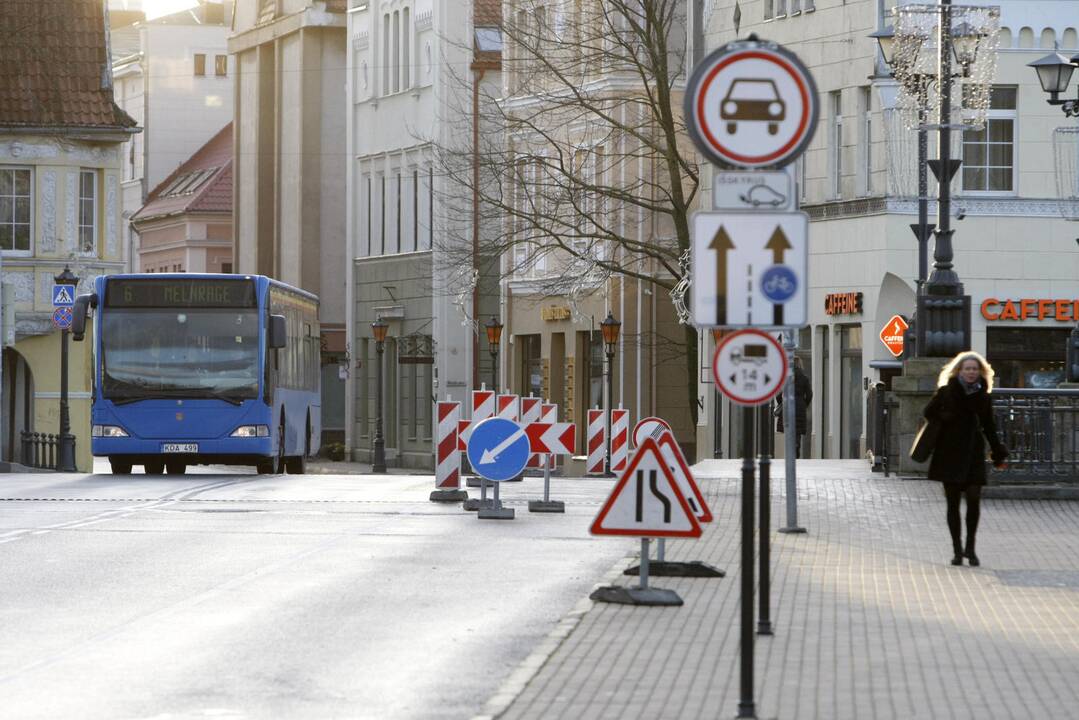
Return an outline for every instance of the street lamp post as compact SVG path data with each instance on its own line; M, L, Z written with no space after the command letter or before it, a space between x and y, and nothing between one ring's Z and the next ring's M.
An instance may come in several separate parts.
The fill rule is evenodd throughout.
M613 317L613 314L609 311L608 315L600 324L607 362L607 386L608 406L606 416L606 439L607 443L606 462L606 476L614 476L611 466L611 428L612 412L614 408L614 389L613 378L614 368L613 363L620 331L621 323Z
M953 123L952 111L953 79L963 79L964 96L959 106L965 110L977 110L967 102L978 95L967 87L984 86L983 103L988 104L990 70L986 53L977 54L999 20L999 9L968 6L953 7L950 0L941 0L940 5L908 5L895 8L896 26L870 35L877 40L884 58L917 108L919 136L919 223L912 227L919 241L919 291L917 296L915 352L920 357L949 356L969 347L971 339L971 303L954 269L951 220L951 181L962 161L952 158L951 133L965 125ZM926 245L932 227L927 218L927 182L924 169L928 165L938 180L938 219L932 231L935 236L933 270L926 279ZM931 47L933 41L925 20L935 16L936 40L933 72L923 71L922 49ZM939 157L934 160L926 160L926 130L937 128ZM935 82L940 116L935 124L929 125L929 86ZM974 77L975 63L984 77ZM953 73L953 59L959 67L959 73Z
M1035 69L1042 89L1050 95L1046 102L1051 105L1060 106L1066 117L1079 117L1079 96L1075 99L1060 99L1060 95L1067 91L1073 72L1079 64L1079 53L1069 59L1060 53L1054 52L1027 65ZM1066 383L1079 383L1079 322L1071 331L1066 350Z
M383 363L384 345L389 325L379 317L375 322L371 323L371 327L376 347L376 410L375 431L373 445L373 454L372 473L386 473L385 443L383 433Z
M492 316L485 324L485 328L487 337L489 350L492 360L492 389L497 395L498 389L498 355L501 335L504 325L500 323L496 317Z
M69 330L65 328L60 330L61 340L61 384L60 393L59 444L57 458L57 470L61 472L76 472L75 455L75 439L70 432L69 393L69 361L68 340ZM55 284L70 286L72 296L79 281L78 277L72 273L69 267L65 266L64 270L58 275L54 277Z

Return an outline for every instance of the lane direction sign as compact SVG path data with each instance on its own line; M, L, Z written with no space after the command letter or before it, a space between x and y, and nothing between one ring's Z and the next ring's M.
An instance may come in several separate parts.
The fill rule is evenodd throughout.
M574 450L576 430L574 423L553 423L535 422L524 427L529 440L532 452L546 454L573 454Z
M818 94L812 75L796 55L774 43L753 40L732 42L714 51L695 67L686 89L684 112L690 136L701 151L712 163L727 167L754 168L782 167L800 155L813 137L819 116Z
M467 453L470 464L475 472L488 480L500 482L515 478L523 471L530 454L530 445L524 428L512 421L503 418L493 417L481 422L474 427L468 442Z
M753 406L764 404L777 395L783 387L788 371L787 355L780 342L770 334L754 329L744 329L730 335L717 346L713 358L713 373L716 384L722 393L738 405Z
M693 275L691 288L694 325L706 327L723 326L744 327L800 327L808 322L807 286L808 252L807 241L809 222L808 215L801 212L771 213L696 213L693 219L692 261Z
M591 534L651 537L700 537L702 529L671 474L655 440L647 437L619 479L591 526Z

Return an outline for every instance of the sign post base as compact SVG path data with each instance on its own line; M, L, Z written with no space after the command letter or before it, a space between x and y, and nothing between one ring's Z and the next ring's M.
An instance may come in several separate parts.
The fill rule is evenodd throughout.
M675 591L655 588L637 588L617 586L606 586L597 589L591 593L590 599L597 602L650 606L683 606L683 601Z
M534 500L528 502L528 508L530 512L549 513L565 513L565 508L564 502L560 501L540 500Z
M459 489L448 489L444 490L434 490L430 495L429 500L433 502L459 502L468 500L468 495L467 491Z
M650 561L648 572L650 576L677 577L691 577L706 578L725 577L726 572L702 561L688 561L684 562L666 561ZM622 571L624 575L635 576L640 575L640 566L633 566Z

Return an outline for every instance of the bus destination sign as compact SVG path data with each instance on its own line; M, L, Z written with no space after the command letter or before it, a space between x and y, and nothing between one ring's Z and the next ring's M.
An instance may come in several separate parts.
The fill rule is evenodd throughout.
M250 279L238 280L170 279L111 279L107 281L105 303L108 307L121 308L163 307L170 308L182 307L193 308L203 307L226 308L257 308L254 283Z

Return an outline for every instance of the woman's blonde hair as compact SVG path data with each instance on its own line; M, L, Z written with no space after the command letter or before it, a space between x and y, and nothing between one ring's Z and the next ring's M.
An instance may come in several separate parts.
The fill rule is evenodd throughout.
M938 379L938 387L946 386L951 379L957 376L964 362L968 360L975 360L979 365L982 378L986 386L987 393L992 393L995 372L985 358L975 351L963 351L943 366Z

